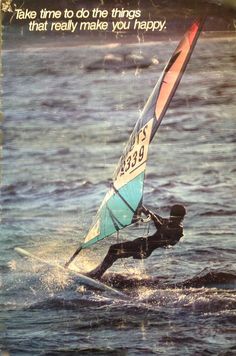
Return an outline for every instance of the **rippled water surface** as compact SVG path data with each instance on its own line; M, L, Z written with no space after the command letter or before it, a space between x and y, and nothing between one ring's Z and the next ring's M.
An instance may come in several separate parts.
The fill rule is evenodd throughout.
M27 261L16 255L14 247L21 246L46 259L64 263L71 255L82 239L108 187L110 179L123 147L142 108L168 58L176 47L176 42L141 43L118 46L49 47L4 51L3 56L4 80L3 105L4 116L3 131L4 135L3 164L1 251L0 265L2 294L1 298L0 347L11 355L78 355L82 354L115 355L217 355L232 355L236 352L233 331L235 320L235 207L235 150L236 40L232 38L200 39L178 90L151 146L146 179L144 201L147 206L158 211L160 215L167 216L171 204L181 201L187 208L184 239L172 249L158 250L146 261L125 260L117 262L105 277L122 275L128 281L131 277L137 281L134 287L122 286L128 298L114 298L105 293L87 289L79 284L75 277L46 267L35 261ZM85 66L109 53L117 54L130 52L158 58L159 63L142 70L86 71ZM95 266L105 254L110 238L92 251L85 251L73 265L84 272ZM123 240L147 234L147 226L128 228L119 235ZM191 288L180 287L181 282L197 277L202 281ZM137 282L158 278L162 285Z

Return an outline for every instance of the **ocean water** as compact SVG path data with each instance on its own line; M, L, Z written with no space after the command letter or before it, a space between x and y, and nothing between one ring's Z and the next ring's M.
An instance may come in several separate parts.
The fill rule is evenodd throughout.
M107 293L93 290L80 285L75 277L33 261L25 260L16 254L13 247L20 246L49 261L65 263L82 240L108 187L118 159L141 110L177 42L167 41L117 45L52 47L45 46L3 51L3 153L2 168L3 176L1 200L2 209L0 266L1 280L0 349L3 355L195 355L233 355L236 351L234 330L235 322L235 244L235 150L236 42L234 37L200 38L175 96L151 146L145 184L144 203L164 217L168 215L171 204L179 202L186 206L185 235L181 242L171 249L157 250L146 261L120 260L104 275L109 282L126 293L128 298L115 298ZM99 70L87 71L86 65L108 54L135 53L159 60L146 69ZM82 271L88 271L102 260L110 243L116 241L116 237L112 237L90 250L83 251L73 266ZM120 239L125 240L146 235L153 226L141 225L128 228L120 233ZM186 287L180 283L192 279L199 282ZM124 281L119 286L116 280L120 277ZM149 282L160 280L161 284Z

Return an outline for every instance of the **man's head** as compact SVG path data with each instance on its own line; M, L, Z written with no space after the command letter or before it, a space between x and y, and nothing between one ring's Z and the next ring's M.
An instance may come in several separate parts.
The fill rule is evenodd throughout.
M170 217L175 218L183 219L186 214L186 210L184 206L179 204L176 204L172 206L170 212Z

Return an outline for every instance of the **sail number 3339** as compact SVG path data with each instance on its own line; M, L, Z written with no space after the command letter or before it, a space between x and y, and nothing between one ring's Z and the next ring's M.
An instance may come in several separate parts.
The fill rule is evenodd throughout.
M117 171L117 176L120 177L127 173L127 174L131 174L134 172L146 161L148 145L149 140L148 129L148 125L146 125L137 132L132 134L120 161L120 164Z
M122 175L126 172L131 171L131 172L139 166L143 160L145 152L145 146L143 145L138 147L139 149L132 152L128 156L122 163L120 170L120 175Z

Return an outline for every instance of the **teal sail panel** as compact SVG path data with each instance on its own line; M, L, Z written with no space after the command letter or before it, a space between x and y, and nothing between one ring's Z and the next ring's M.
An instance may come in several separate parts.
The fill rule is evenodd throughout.
M122 156L118 163L117 167L114 173L112 185L106 195L96 216L95 221L88 233L82 246L82 248L88 247L98 241L131 224L132 224L138 208L142 202L144 177L148 153L148 149L152 131L153 119L151 118L147 124L138 131L133 131Z
M96 217L95 222L89 232L82 246L82 248L88 247L100 240L106 237L111 235L116 232L129 225L133 222L134 215L142 199L143 189L144 173L140 174L117 191L113 185L110 189L106 195L102 204L98 212Z

